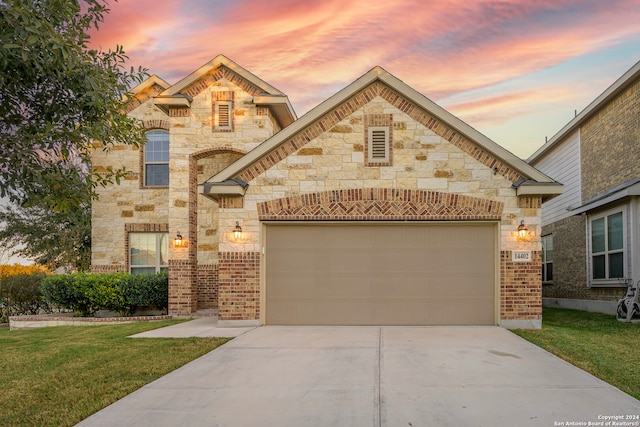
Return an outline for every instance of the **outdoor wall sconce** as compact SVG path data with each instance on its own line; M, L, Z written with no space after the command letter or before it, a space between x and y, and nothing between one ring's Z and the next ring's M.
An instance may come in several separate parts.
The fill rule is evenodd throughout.
M236 221L236 224L233 230L233 235L236 240L238 240L241 238L242 234L242 229L240 225L239 226L239 221Z
M524 223L524 219L523 221L522 219L518 227L518 238L521 240L525 240L528 234L528 231Z
M176 237L174 240L174 246L177 247L181 247L183 243L183 237L180 233L180 231L177 231Z

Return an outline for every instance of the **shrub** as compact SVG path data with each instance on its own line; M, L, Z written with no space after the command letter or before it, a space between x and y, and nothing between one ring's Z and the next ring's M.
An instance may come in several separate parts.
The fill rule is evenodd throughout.
M38 314L42 312L49 312L50 308L49 304L44 298L40 288L41 281L48 275L42 271L38 271L30 274L23 273L5 276L0 279L0 321L7 321L9 316L18 315Z
M79 273L75 274L64 274L51 276L43 280L41 288L43 294L48 301L62 308L69 309L74 311L81 316L89 316L94 314L97 309L96 305L92 300L92 293L90 289L91 283L86 273Z
M125 304L133 308L132 314L136 307L151 306L161 310L166 310L168 307L168 276L166 272L161 272L157 274L149 274L129 275L127 280L122 283L122 287Z
M62 307L74 310L79 316L92 316L96 311L101 309L118 312L124 315L132 315L139 306L153 306L164 311L168 305L168 277L166 273L132 275L124 273L104 274L94 274L78 273L69 275L56 275L43 280L42 287L42 292L49 301Z

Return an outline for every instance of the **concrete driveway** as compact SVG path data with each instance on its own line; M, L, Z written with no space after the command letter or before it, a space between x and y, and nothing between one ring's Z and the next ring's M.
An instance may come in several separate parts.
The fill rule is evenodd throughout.
M605 424L615 417L640 416L639 401L499 327L287 327L267 326L251 330L212 352L133 393L82 422L79 426L243 426L299 427L304 426L400 426L549 426L572 425L640 425L639 419L616 419L636 424Z

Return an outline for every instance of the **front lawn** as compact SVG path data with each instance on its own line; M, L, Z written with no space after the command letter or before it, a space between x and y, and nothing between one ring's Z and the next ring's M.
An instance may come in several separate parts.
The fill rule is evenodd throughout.
M550 308L544 308L542 330L513 330L516 334L558 356L572 364L590 373L636 398L640 400L640 370L637 365L640 354L640 324L623 323L616 320L614 316L581 311Z
M80 326L54 327L15 331L0 327L0 426L71 426L144 385L224 344L229 339L203 338L171 339L133 339L125 337L141 332L177 323L171 320L156 322L142 322L120 325Z

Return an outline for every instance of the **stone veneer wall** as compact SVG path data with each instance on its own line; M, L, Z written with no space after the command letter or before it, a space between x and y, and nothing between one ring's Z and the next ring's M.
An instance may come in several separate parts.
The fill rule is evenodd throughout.
M242 240L236 241L220 234L220 252L237 252L258 253L260 249L260 220L449 220L456 221L483 220L498 221L501 256L499 277L501 289L500 316L512 324L530 321L534 324L541 319L540 197L517 197L512 185L522 177L519 173L468 139L381 83L375 83L360 92L278 147L241 173L239 177L250 184L242 204L219 207L220 228L231 230L237 220L243 228ZM392 114L393 132L393 163L384 167L364 167L364 135L365 117L371 114ZM512 250L532 250L534 262L510 265ZM517 227L522 219L527 226L531 237L524 241L517 239ZM241 316L242 308L235 307L234 319L253 319L254 311ZM226 291L222 289L222 275L220 281L220 309Z

